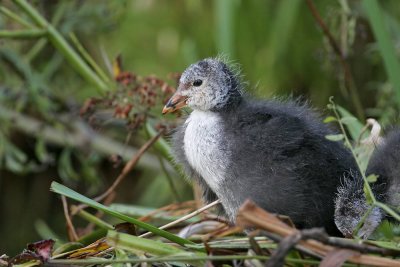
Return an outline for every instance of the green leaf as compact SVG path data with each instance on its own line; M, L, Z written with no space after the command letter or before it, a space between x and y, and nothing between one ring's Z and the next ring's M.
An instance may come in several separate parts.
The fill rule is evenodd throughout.
M374 174L372 174L367 177L367 181L370 183L375 183L377 180L378 176Z
M12 172L18 173L22 173L24 170L24 163L23 163L19 161L14 157L10 155L6 154L5 157L5 167Z
M28 159L26 154L16 146L14 144L10 143L6 140L5 141L5 167L12 172L21 173L28 169Z
M329 116L325 118L323 122L326 123L328 123L333 122L338 120L336 118L332 116Z
M74 170L71 158L72 154L72 149L68 147L62 151L62 152L59 158L58 165L58 173L60 177L63 181L78 180L79 180L79 176L77 172Z
M116 211L106 206L84 196L70 189L63 185L53 181L51 185L50 190L54 192L65 196L87 205L91 207L104 212L105 213L122 220L136 225L146 230L155 234L163 237L171 241L181 245L190 244L194 244L193 242L175 235L166 231L160 229L151 225L130 217Z
M358 140L364 125L357 119L350 124L346 124L346 126L352 139L354 140ZM345 118L350 117L356 118L352 115L352 114L342 107L340 106L336 106L337 109L341 117ZM369 134L367 130L365 134Z
M342 117L340 120L342 123L346 125L350 125L357 122L357 119L354 117L350 116L348 117Z
M51 162L55 159L54 158L48 151L46 147L46 144L43 138L38 138L36 142L35 149L35 153L37 157L41 163L46 163Z
M168 244L162 242L144 238L142 238L132 235L124 233L117 232L113 230L109 230L106 239L109 245L117 248L134 252L139 251L146 252L152 255L157 256L175 255L176 254L186 253L186 251Z
M342 134L335 134L331 135L326 135L325 138L331 141L340 141L344 139L344 135Z

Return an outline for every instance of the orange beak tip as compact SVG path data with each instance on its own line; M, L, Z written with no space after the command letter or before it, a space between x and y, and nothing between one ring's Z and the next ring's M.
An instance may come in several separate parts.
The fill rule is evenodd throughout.
M162 113L163 115L169 113L171 113L186 106L186 103L187 97L176 94L177 95L172 96L170 100L168 102L164 107L162 111Z
M171 108L169 107L164 106L163 110L162 111L163 116L164 115L171 112Z

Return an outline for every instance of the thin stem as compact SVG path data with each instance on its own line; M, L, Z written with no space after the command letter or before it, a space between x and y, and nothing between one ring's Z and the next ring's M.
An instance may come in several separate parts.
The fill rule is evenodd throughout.
M28 28L33 28L32 24L27 21L17 14L7 8L3 6L0 7L0 12L12 19L16 21L22 25Z
M114 191L119 184L126 178L127 174L131 172L131 171L136 165L145 152L152 146L163 133L165 131L161 130L157 135L153 137L149 140L139 149L138 153L133 156L126 164L120 174L115 180L111 186L102 194L95 198L93 199L96 201L101 201Z
M187 220L203 212L204 211L221 203L221 202L219 199L197 210L178 219L174 221L160 227L158 228L161 229L166 229L171 227L177 224ZM145 233L138 237L142 237L142 238L150 236L152 233L153 232L149 232Z
M83 57L91 67L95 70L97 74L104 82L109 83L110 81L109 77L104 72L90 55L80 42L76 36L72 31L69 35L70 38L76 48Z
M45 18L38 13L36 9L25 0L14 0L15 3L30 16L37 25L42 28L47 29L48 33L48 38L52 43L66 58L69 63L75 68L77 72L81 74L83 78L92 83L101 91L99 92L105 92L108 88L107 84L102 81L96 74L82 59L73 49L67 42L64 38L51 24L47 22Z
M61 196L61 198L63 206L64 215L66 220L68 233L69 237L69 240L74 242L78 240L79 239L74 226L71 219L68 209L68 204L65 196Z
M372 204L361 218L360 220L354 229L352 235L354 237L357 239L359 239L358 233L361 228L364 224L365 221L368 217L374 208L375 206L373 205Z
M341 121L340 115L338 113L334 102L332 96L329 100L332 106L332 109L338 122L340 129L343 134L346 146L349 148L356 163L359 170L361 170L361 165L358 159L349 139L347 135L343 124ZM368 192L368 193L371 198L373 205L377 202L371 188L367 179L364 172L360 171L361 175L364 181L365 187Z
M48 42L47 38L41 38L35 43L28 52L27 52L25 57L28 62L32 61L39 53L45 46L47 43Z
M36 29L30 29L26 30L16 30L12 31L4 30L0 30L0 38L8 38L19 39L34 38L38 38L46 36L48 32L46 30Z

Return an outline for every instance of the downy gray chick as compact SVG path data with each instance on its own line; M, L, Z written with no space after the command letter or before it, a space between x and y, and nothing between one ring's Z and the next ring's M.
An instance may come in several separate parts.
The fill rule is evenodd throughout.
M355 168L355 163L348 150L340 143L327 140L324 136L335 133L322 123L320 117L306 105L293 101L255 100L243 95L243 86L237 73L225 63L217 59L207 58L189 66L181 76L178 89L163 109L164 115L188 105L193 110L186 120L173 134L172 144L176 162L184 167L187 176L197 181L202 187L205 200L209 202L220 199L226 216L234 224L238 209L246 199L251 199L268 211L289 216L298 228L323 227L332 235L341 235L334 223L334 200L342 175Z

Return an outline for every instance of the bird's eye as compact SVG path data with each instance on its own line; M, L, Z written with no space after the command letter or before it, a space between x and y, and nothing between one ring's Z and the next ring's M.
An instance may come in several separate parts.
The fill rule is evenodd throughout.
M193 82L193 86L197 87L202 85L203 81L200 79L198 79Z

